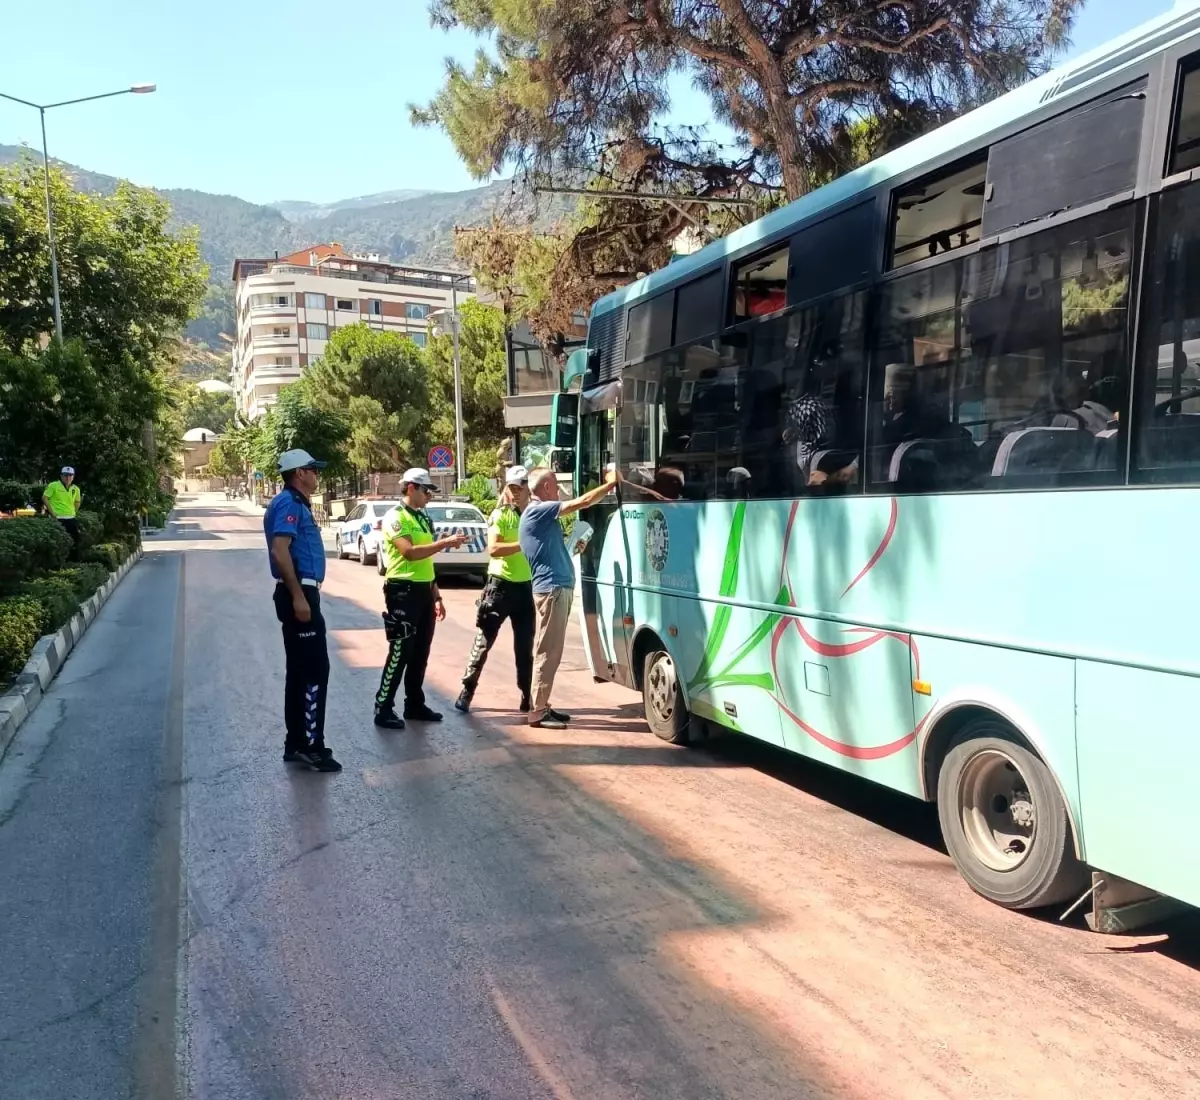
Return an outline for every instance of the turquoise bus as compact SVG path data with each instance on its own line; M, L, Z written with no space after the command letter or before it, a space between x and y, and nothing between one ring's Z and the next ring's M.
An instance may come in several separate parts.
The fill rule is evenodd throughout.
M1200 902L1200 652L1200 585L1182 567L1200 548L1200 9L1176 10L596 302L574 370L582 372L575 475L580 489L619 468L621 491L584 516L595 532L579 562L585 644L594 677L641 691L652 731L679 744L714 723L937 804L947 850L973 890L1016 910L1081 901L1092 891Z

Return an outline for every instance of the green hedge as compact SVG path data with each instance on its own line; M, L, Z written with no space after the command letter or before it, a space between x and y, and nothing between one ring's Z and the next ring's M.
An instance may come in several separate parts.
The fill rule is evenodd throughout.
M21 482L8 479L0 479L0 512L13 512L22 508L40 508L43 486Z
M66 563L72 548L71 538L56 519L31 518L0 519L0 597L14 593L27 578L62 568Z
M132 552L133 548L122 542L114 542L110 541L97 544L83 553L82 560L86 563L97 563L105 568L110 572L115 571Z
M25 582L18 594L38 600L46 615L46 632L56 631L68 622L78 610L80 602L71 579L59 572Z
M76 517L79 540L79 549L81 553L104 540L104 517L98 513L84 509L79 511Z
M0 601L0 684L6 684L22 670L34 646L47 628L45 608L37 599L25 596Z
M71 584L77 599L80 603L92 596L107 580L112 571L98 563L84 563L70 566L52 575L63 578Z

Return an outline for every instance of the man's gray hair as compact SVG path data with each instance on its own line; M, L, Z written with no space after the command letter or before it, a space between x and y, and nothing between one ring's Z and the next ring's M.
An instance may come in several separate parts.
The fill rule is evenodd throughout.
M530 471L529 480L531 490L536 491L547 479L554 478L557 485L557 476L553 470L547 467L538 467Z

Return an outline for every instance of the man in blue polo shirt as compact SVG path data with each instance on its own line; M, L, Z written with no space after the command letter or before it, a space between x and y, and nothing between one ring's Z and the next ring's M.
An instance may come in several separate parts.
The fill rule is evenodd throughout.
M320 607L320 586L325 576L325 552L322 537L311 510L310 499L318 484L318 471L327 464L298 449L281 454L278 465L286 487L270 501L263 520L268 549L271 574L275 579L274 604L282 629L286 660L284 711L286 734L283 761L301 764L320 772L338 772L343 769L324 742L324 722L330 666L324 621Z

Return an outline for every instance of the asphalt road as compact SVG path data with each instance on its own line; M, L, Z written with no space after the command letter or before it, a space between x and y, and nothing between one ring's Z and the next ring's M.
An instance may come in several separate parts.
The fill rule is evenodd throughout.
M1192 921L1118 940L989 906L965 889L940 847L928 807L732 737L697 750L673 749L649 736L631 693L589 680L578 643L569 652L557 702L577 715L570 732L532 731L520 723L507 639L497 645L470 718L449 710L468 649L476 588L446 585L450 619L439 627L429 677L431 700L449 712L443 725L396 734L375 731L369 707L383 653L378 577L353 562L330 562L324 600L334 656L327 736L347 768L339 777L289 771L280 761L282 656L256 517L211 498L186 505L116 592L0 765L0 1097L18 1100L163 1099L174 1095L219 1100L746 1098L750 1100L941 1098L1200 1097L1200 928Z

